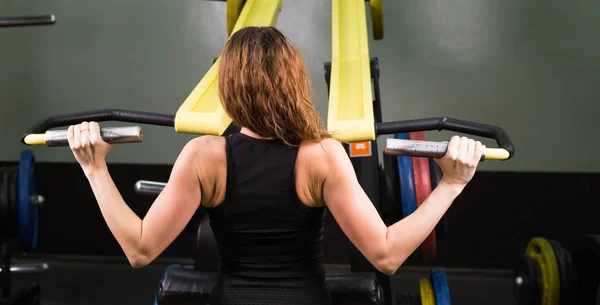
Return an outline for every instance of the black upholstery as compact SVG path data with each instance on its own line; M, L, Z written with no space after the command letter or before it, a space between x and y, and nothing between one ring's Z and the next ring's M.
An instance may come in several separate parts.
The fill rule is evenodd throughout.
M216 283L217 279L217 273L211 272L205 272L194 270L192 266L171 265L167 268L160 282L158 291L156 297L156 305L193 305L208 304L210 292ZM376 305L383 304L383 295L375 274L369 273L350 273L346 274L339 274L327 276L326 281L329 289L331 293L334 305Z

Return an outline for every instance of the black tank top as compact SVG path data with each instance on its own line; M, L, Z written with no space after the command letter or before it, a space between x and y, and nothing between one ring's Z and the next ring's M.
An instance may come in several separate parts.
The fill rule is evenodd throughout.
M325 207L311 208L304 205L296 195L294 167L299 148L286 145L283 141L256 139L241 133L226 137L227 173L226 200L216 207L206 209L219 251L219 280L211 295L211 305L229 305L240 304L309 305L331 304L331 297L325 285L323 242L323 229L326 213Z

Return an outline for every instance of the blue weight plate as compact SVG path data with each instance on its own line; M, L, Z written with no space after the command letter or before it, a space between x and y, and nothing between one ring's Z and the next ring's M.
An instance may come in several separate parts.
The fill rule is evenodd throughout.
M417 208L417 204L415 188L413 166L412 157L408 156L397 156L398 164L398 172L400 188L400 197L402 209L402 218L406 217L414 212ZM408 133L400 133L393 136L397 139L409 140L409 137ZM418 247L411 256L410 260L417 260L420 256L420 250Z
M398 156L398 166L400 189L401 200L402 208L402 218L406 217L411 214L415 211L417 206L416 201L416 197L414 181L414 174L413 170L412 157L406 156ZM399 134L395 134L395 139L403 139L408 140L409 138L407 133L401 133Z
M20 244L24 251L29 252L36 248L37 243L38 223L38 206L31 203L31 196L37 194L37 181L35 167L35 159L31 150L23 150L20 156L18 179L18 216Z
M450 293L446 273L443 268L431 268L431 276L432 284L436 301L436 305L451 305Z

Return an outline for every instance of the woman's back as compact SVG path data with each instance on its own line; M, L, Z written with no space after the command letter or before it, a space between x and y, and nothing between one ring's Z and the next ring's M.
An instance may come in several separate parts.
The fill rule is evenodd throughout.
M297 194L295 168L299 147L286 145L283 141L258 139L240 133L227 137L225 146L227 163L226 197L223 202L212 208L207 208L210 218L210 222L218 245L221 277L219 283L211 295L213 304L261 304L330 304L330 298L325 285L325 274L323 252L323 228L326 212L325 207L309 207L302 203Z

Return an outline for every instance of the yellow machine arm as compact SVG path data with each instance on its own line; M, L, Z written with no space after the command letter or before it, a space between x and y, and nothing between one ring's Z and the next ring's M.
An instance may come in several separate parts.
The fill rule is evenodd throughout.
M232 121L223 109L218 96L218 73L219 59L216 61L183 103L178 110L175 116L175 132L184 133L214 135L222 135ZM281 7L282 0L247 0L238 18L232 33L242 28L249 26L274 26L277 22L278 17Z
M335 138L347 142L371 141L376 139L370 71L370 61L368 45L368 35L366 25L366 10L364 0L333 0L332 15L332 53L327 126L329 131L334 133Z

